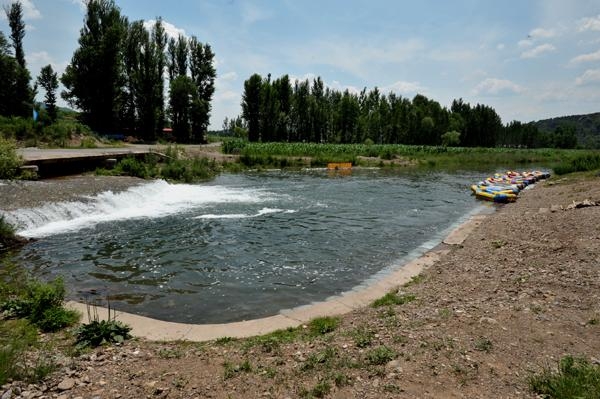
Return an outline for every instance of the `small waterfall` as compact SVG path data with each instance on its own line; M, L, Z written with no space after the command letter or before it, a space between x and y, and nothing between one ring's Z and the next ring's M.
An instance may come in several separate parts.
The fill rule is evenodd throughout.
M3 214L9 222L16 226L18 234L27 237L38 238L94 226L97 223L142 218L156 218L174 214L187 210L220 203L246 203L250 204L268 202L274 195L258 189L240 189L220 186L202 185L172 184L159 180L150 183L134 187L119 193L108 191L95 196L85 198L81 201L50 203L37 208L21 209Z

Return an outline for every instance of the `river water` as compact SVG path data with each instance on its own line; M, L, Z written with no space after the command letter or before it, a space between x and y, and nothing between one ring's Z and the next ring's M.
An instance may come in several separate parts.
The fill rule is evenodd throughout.
M109 297L113 308L164 320L195 323L214 323L245 320L276 314L281 310L322 300L349 290L398 266L438 243L448 231L478 207L467 186L481 177L472 172L453 173L392 171L367 169L342 175L321 170L297 172L269 172L221 175L210 183L190 185L154 181L116 194L107 192L80 202L51 203L40 208L19 210L6 214L8 220L18 226L19 234L38 239L17 254L17 261L31 270L34 275L46 279L63 276L71 298L91 302Z

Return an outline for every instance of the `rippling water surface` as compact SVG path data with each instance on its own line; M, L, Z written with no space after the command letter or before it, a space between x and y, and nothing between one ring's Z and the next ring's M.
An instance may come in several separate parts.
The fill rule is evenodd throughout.
M23 209L7 215L10 221L18 224L21 234L39 239L19 253L19 261L44 278L63 276L73 298L110 296L112 306L118 309L170 321L209 323L243 320L275 314L280 310L321 300L351 289L378 273L400 264L419 249L431 247L453 225L477 206L466 187L478 177L474 174L416 173L363 170L348 176L331 175L325 171L287 172L223 175L211 183L195 185L174 185L161 181L149 183L118 194L105 193L82 202L52 204L36 209Z

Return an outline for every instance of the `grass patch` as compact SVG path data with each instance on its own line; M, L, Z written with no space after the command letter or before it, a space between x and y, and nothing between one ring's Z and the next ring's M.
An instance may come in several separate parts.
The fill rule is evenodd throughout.
M420 284L426 280L426 276L422 273L411 277L410 281L404 284L404 287L408 287Z
M336 358L337 358L338 352L336 348L328 346L323 350L319 352L312 353L302 365L300 369L304 371L315 369L318 365L323 365L328 369Z
M316 336L323 335L327 334L336 330L340 323L340 319L336 317L319 317L321 318L316 318L310 321L308 325L311 336Z
M374 335L372 331L365 327L358 327L351 332L350 335L353 339L356 347L363 348L371 346Z
M375 301L370 305L375 308L385 306L398 305L402 305L413 301L417 298L411 294L400 295L396 292L390 292Z
M234 377L240 373L244 372L247 373L252 371L252 367L251 363L247 360L239 364L235 364L228 362L223 363L224 371L224 376L223 374L224 379L229 379Z
M282 344L293 342L302 335L302 330L298 328L288 327L290 328L275 331L271 333L261 336L250 338L245 341L244 346L246 349L252 347L260 346L263 352L268 353L277 352Z
M584 398L595 399L600 398L600 366L591 364L586 359L567 356L560 360L558 370L545 370L537 375L530 377L528 382L531 390L535 393L544 397L553 399L572 398Z
M493 345L491 340L485 337L480 337L475 341L474 346L476 350L488 353L492 351Z
M397 356L396 352L390 348L384 345L382 345L367 352L366 357L366 361L371 365L383 365L396 358Z
M237 339L232 337L226 336L224 337L222 337L215 340L215 344L222 346L226 345L233 342L237 341Z

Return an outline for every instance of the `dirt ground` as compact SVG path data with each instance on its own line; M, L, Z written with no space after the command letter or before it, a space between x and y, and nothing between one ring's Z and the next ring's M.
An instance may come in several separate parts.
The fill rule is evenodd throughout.
M405 304L361 309L340 317L340 324L334 331L312 338L300 337L290 342L283 340L221 340L209 343L128 341L123 346L99 348L79 357L63 359L64 367L47 381L39 395L51 398L286 398L313 397L348 398L536 398L528 389L527 378L544 368L556 366L558 360L565 355L582 356L595 363L600 359L600 206L566 209L573 201L600 200L600 177L592 180L574 182L556 181L539 184L534 189L523 192L517 202L500 207L459 246L453 246L445 258L427 270L411 284L400 288L402 294L414 295L415 300Z

